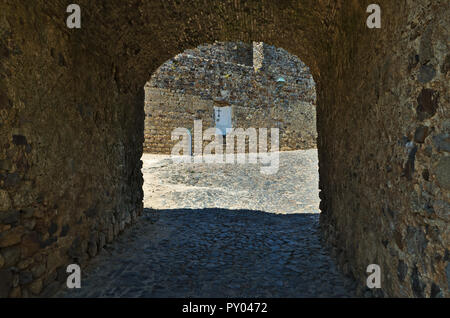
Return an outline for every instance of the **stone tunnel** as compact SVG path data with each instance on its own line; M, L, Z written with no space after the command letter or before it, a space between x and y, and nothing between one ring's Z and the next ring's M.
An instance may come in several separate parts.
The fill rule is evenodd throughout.
M432 0L377 1L382 10L382 28L369 29L366 25L368 0L286 0L272 1L210 0L77 1L82 10L81 29L69 29L66 24L68 2L59 0L18 1L0 0L0 297L25 297L44 294L64 277L66 266L73 263L85 264L106 244L112 241L141 215L143 208L141 159L144 137L144 85L154 71L167 60L184 50L215 41L263 42L283 48L302 59L310 68L317 85L317 117L322 233L342 271L365 284L368 264L379 264L382 270L383 295L393 297L449 297L450 275L449 255L450 167L449 44L450 6L448 1Z

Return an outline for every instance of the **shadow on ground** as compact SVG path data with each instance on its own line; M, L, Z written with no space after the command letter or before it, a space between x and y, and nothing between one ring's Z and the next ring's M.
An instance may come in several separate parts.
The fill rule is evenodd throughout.
M120 236L118 240L110 245L83 270L82 288L78 290L65 290L57 296L63 297L264 297L352 297L355 289L354 283L341 275L337 270L332 260L320 243L319 230L319 214L291 214L285 215L247 210L232 210L211 208L198 210L183 209L169 210L157 210L145 209L139 223Z

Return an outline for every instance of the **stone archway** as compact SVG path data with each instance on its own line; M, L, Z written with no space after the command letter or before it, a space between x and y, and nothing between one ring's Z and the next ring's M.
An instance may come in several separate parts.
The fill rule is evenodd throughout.
M367 29L365 25L367 1L214 1L110 1L100 4L79 0L83 16L82 29L69 29L65 26L66 8L57 1L36 1L32 4L6 0L0 4L0 209L0 296L27 296L51 289L64 275L65 265L75 262L84 263L142 212L142 178L140 170L143 136L143 86L154 70L172 55L205 42L220 41L261 41L284 48L301 58L311 69L317 84L317 92L322 226L328 242L334 247L342 269L364 283L366 266L373 263L381 265L384 294L391 296L448 296L449 194L449 167L448 152L449 116L448 75L449 65L448 40L449 7L447 1L379 2L382 12L382 29ZM19 275L21 284L13 284Z

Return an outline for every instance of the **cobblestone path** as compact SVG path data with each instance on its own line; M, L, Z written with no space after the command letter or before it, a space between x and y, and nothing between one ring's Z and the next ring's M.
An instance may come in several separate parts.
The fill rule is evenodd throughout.
M281 153L279 173L275 176L262 176L256 167L234 166L211 169L204 165L185 167L171 165L166 158L144 157L145 192L146 208L141 221L126 232L94 258L86 269L82 269L82 288L78 290L63 290L56 296L61 297L353 297L354 283L340 274L325 249L321 246L318 227L317 164L316 152L311 150ZM159 183L158 190L151 192L151 183ZM160 209L162 204L171 209ZM200 191L194 191L193 187L200 187ZM271 186L260 187L268 182ZM290 196L297 191L298 197ZM268 209L260 210L265 204Z

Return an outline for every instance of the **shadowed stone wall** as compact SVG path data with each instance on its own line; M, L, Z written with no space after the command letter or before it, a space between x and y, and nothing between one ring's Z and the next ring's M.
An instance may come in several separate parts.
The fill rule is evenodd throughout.
M367 264L380 264L382 271L382 293L389 296L449 296L449 255L450 167L448 137L450 132L448 28L450 13L448 0L379 1L382 11L382 28L369 30L365 25L369 1L282 0L278 1L170 1L78 1L82 8L82 29L70 30L65 25L67 3L63 1L26 1L1 0L0 8L0 296L16 297L50 293L58 283L65 280L65 265L76 262L83 265L142 212L142 185L141 162L144 122L144 85L156 68L179 52L216 40L224 41L263 42L285 49L309 65L317 85L317 118L323 238L332 247L342 269L365 285Z
M193 131L194 119L202 119L204 129L214 126L214 107L232 106L232 127L245 129L250 128L278 128L280 136L280 150L310 149L316 146L315 84L307 66L296 57L283 50L261 43L250 44L226 42L216 42L212 45L202 45L195 49L185 51L162 65L155 73L145 87L146 94L145 109L146 116L144 152L169 154L177 141L171 141L171 133L175 128L182 127ZM277 82L281 77L286 82ZM260 60L254 65L254 59Z

